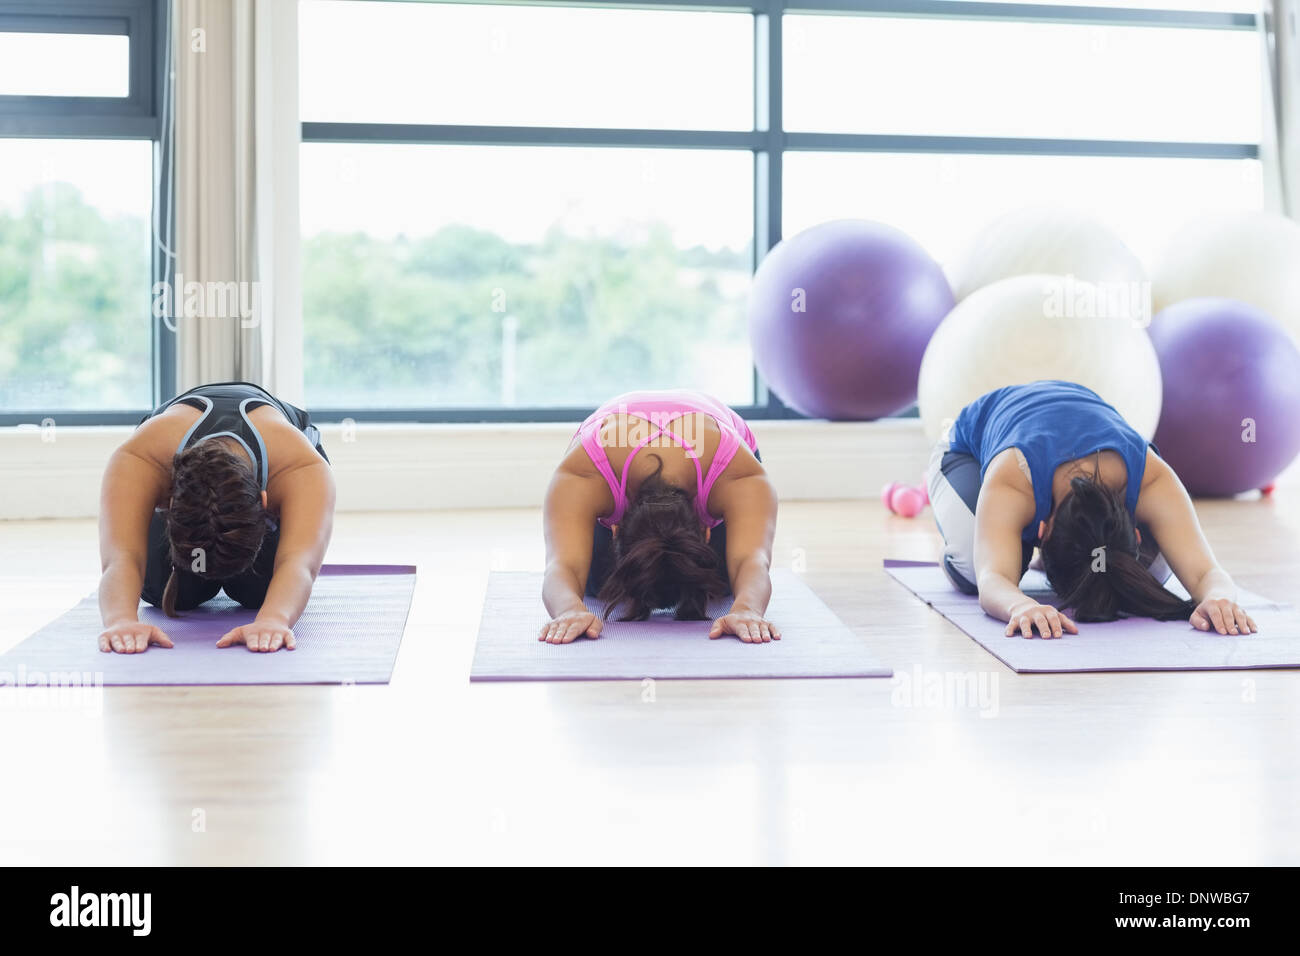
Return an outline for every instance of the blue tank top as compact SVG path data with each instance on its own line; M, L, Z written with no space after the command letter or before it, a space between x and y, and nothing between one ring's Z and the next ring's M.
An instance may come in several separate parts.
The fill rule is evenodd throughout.
M979 461L982 479L991 460L1011 446L1019 449L1028 464L1036 507L1034 518L1021 535L1026 540L1036 540L1038 523L1050 515L1052 508L1052 479L1057 466L1105 449L1120 453L1127 470L1126 509L1135 514L1149 444L1112 407L1088 388L1065 381L1047 380L996 389L971 402L958 415L950 431L950 450L969 453Z

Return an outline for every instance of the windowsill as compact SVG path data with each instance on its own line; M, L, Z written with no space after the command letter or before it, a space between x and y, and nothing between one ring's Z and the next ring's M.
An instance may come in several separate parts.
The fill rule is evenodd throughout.
M330 456L338 484L338 508L347 511L377 511L539 506L551 474L577 425L571 423L485 423L473 424L357 423L349 436L338 423L321 424L322 442ZM894 419L871 423L839 423L799 420L760 420L751 424L764 454L764 462L782 498L811 500L873 497L888 480L919 481L929 448L917 419ZM122 426L64 426L43 434L38 428L0 427L0 518L90 517L97 514L100 478L106 461L133 428Z

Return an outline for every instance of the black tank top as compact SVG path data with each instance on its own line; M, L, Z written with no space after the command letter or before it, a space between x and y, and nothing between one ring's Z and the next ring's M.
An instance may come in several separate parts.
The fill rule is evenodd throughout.
M249 410L264 405L269 405L277 409L309 439L320 455L328 461L320 442L320 434L307 412L277 398L259 386L244 382L226 382L199 386L179 395L160 406L144 418L142 422L160 414L173 405L183 403L199 410L203 413L184 435L177 449L178 453L198 442L220 436L233 438L241 444L254 462L261 489L266 490L269 473L269 465L266 447L260 433L248 417Z

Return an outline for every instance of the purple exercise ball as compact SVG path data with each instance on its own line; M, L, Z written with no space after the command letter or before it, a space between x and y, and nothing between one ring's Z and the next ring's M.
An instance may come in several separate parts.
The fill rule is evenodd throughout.
M1282 326L1263 311L1234 299L1198 298L1177 302L1158 313L1149 329L1159 360L1163 381L1163 405L1154 443L1192 495L1223 497L1266 486L1300 453L1300 351Z
M841 420L869 420L896 413L916 401L920 360L933 332L955 303L944 270L908 235L890 226L865 220L836 220L813 227L777 244L762 261L754 277L749 310L750 335L756 366L767 383L788 405L808 416Z

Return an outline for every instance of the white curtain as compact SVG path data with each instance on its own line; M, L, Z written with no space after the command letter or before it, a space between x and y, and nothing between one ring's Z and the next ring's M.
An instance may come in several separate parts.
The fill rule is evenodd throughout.
M297 81L297 3L280 0L174 0L176 206L177 238L173 295L178 334L178 390L209 382L240 379L258 383L291 403L303 404L298 191L299 115Z
M1261 29L1266 55L1266 108L1264 140L1262 150L1266 168L1269 208L1300 219L1300 0L1265 0Z

